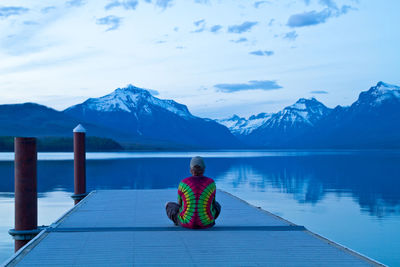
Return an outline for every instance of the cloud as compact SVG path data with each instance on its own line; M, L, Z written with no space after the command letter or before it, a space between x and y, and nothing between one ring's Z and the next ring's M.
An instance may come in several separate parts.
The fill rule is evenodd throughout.
M282 88L283 87L279 85L273 80L252 80L247 83L225 84L217 84L213 86L219 91L223 92L228 93L246 90L274 90Z
M174 30L176 32L180 31L179 30L179 27L174 27L173 31Z
M71 1L67 1L66 4L67 6L72 7L77 7L82 6L87 3L86 2L85 0L69 0Z
M326 6L326 8L318 12L314 10L312 11L291 15L288 20L287 26L294 28L295 27L302 27L316 25L326 22L329 18L334 17L338 17L344 14L347 14L349 10L354 10L356 9L348 5L343 5L340 9L334 1L330 0L321 0L318 2L322 5Z
M106 10L109 10L115 7L117 7L121 6L121 3L118 1L115 1L108 3L105 7Z
M106 5L105 8L107 10L109 10L116 7L122 7L127 10L135 10L138 4L138 0L127 0L123 1L113 1Z
M155 0L154 3L157 6L163 9L165 9L172 6L173 4L173 0ZM150 0L143 0L147 3L151 3L154 1Z
M357 10L357 9L352 7L352 6L347 5L343 5L340 10L340 14L347 14L349 10Z
M271 2L268 1L257 1L254 3L254 7L257 8L259 8L261 5L266 4Z
M105 31L109 31L116 30L120 25L122 18L111 15L104 17L96 20L96 24L100 25L104 25L111 26Z
M286 33L283 38L286 39L287 39L291 41L293 41L297 39L298 35L296 31L293 31Z
M310 93L315 94L328 94L328 92L326 91L321 90L318 90L314 91L310 91Z
M288 26L293 28L296 27L301 27L315 25L326 22L326 20L330 17L331 17L332 13L330 9L325 9L319 12L314 11L306 12L299 14L295 14L289 17L287 24Z
M122 4L123 7L128 10L131 9L133 10L136 9L137 5L138 5L138 1L136 0L130 0L126 1L123 1Z
M308 5L310 4L310 0L304 0L305 4Z
M41 13L46 14L53 10L57 9L56 8L55 6L48 6L46 7L45 7L41 9Z
M267 51L269 50L261 51L263 50L259 50L255 51L249 52L249 54L257 56L271 56L275 53L272 51Z
M241 38L240 38L236 40L230 40L231 42L238 43L247 42L248 40L248 39L243 37Z
M205 29L205 27L202 27L197 29L193 31L191 32L193 33L199 33L204 31Z
M223 27L220 25L215 25L211 27L210 30L211 32L216 33L222 29Z
M268 24L268 26L272 26L275 20L276 19L271 19Z
M172 4L173 0L156 0L155 4L157 5L155 6L162 7L160 8L165 9L172 6Z
M335 1L331 0L319 0L319 3L322 5L332 9L338 9L337 4L336 5Z
M12 6L0 6L0 18L7 18L10 16L16 15L20 15L29 11L29 9L28 8Z
M250 31L252 27L258 24L258 22L253 22L247 21L239 25L233 25L228 27L228 32L231 33L236 33L240 34L241 33Z
M205 23L205 19L201 19L201 20L196 21L193 23L196 27L200 26L200 25Z
M194 0L195 3L204 4L208 4L209 2L209 0Z
M195 33L199 33L204 31L205 29L206 24L205 23L205 19L201 19L201 20L196 21L193 23L197 29L191 32Z

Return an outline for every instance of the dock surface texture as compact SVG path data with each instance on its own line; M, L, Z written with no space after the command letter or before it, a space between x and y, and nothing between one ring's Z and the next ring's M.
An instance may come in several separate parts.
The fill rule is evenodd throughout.
M165 202L177 200L177 190L168 189L166 190L115 190L93 191L86 198L25 246L7 262L5 266L182 266L353 266L380 266L377 262L312 233L301 226L298 226L253 206L238 198L220 190L217 191L217 201L222 205L222 211L213 228L202 230L192 230L174 226L165 214Z

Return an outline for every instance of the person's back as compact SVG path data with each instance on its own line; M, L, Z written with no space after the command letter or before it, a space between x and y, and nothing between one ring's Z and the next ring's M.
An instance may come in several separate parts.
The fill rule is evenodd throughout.
M178 188L178 203L182 203L178 215L179 224L184 227L191 228L207 228L213 226L214 224L217 213L215 206L215 202L216 186L213 179L203 176L191 176L181 181Z
M203 159L200 157L195 157L191 159L190 170L193 176L183 179L180 183L178 189L178 203L170 202L166 203L166 208L167 216L177 225L188 228L197 229L207 228L212 226L215 224L215 220L219 215L221 207L215 199L216 193L216 186L214 180L204 176L205 165Z

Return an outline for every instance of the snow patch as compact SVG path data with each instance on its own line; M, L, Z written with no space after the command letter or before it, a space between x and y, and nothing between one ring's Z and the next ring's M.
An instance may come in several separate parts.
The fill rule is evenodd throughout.
M262 113L256 116L250 116L247 120L246 118L242 118L236 115L234 115L231 117L226 119L216 120L219 123L227 127L233 134L238 135L248 135L256 129L263 125L271 116L271 114Z
M379 82L376 86L371 88L370 93L375 99L375 101L371 104L376 105L378 105L387 100L395 98L400 99L400 87L395 85L388 84L383 82Z

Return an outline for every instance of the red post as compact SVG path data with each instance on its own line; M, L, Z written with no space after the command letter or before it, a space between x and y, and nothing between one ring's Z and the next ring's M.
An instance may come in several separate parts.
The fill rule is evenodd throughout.
M28 233L32 230L37 230L37 161L36 138L28 138L16 137L14 146L15 150L15 232L26 232L27 234L18 238L14 235L15 243L15 251L17 251L32 239L34 235L30 236Z
M86 131L80 123L73 131L74 137L74 195L71 197L75 200L75 205L86 196L86 166L85 143L85 135Z

